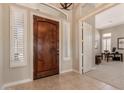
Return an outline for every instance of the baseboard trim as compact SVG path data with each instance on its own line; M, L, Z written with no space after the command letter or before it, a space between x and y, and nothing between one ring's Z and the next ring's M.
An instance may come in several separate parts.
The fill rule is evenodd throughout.
M81 73L79 71L72 69L67 69L69 70L61 71L60 75L61 74L68 72L72 72L72 71L77 73Z
M21 80L17 81L4 84L0 89L3 90L7 88L8 87L10 87L16 85L25 83L30 82L33 80L31 79L24 79L26 80ZM61 74L74 71L74 72L79 73L79 71L71 69L69 69L67 70L61 71L60 75Z
M2 88L0 89L6 89L8 87L16 85L25 83L30 82L33 80L31 79L24 79L26 80L21 80L9 83L4 84Z
M64 73L74 71L72 69L68 69L68 70L61 71L60 75L61 74L63 74Z

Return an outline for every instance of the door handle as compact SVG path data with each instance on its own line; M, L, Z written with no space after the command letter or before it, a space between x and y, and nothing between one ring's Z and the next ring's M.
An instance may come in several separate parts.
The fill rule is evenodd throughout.
M57 49L57 55L59 55L59 49Z

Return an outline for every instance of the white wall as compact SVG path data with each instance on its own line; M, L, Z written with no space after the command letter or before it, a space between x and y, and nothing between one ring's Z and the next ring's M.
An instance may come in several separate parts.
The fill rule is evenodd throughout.
M3 7L3 12L2 12L4 16L3 17L3 23L2 21L3 27L3 32L4 38L3 36L1 40L5 43L3 43L4 47L3 55L4 61L3 60L4 64L3 69L4 84L5 84L18 81L22 80L31 79L32 76L31 76L33 72L31 72L31 64L32 64L30 60L31 56L30 57L31 51L30 53L30 48L27 49L29 49L28 52L28 64L24 67L10 68L10 38L9 19L10 21L9 16L9 8L10 4L4 4ZM27 35L28 39L28 47L32 47L30 46L33 41L32 42L32 37L30 36L31 34L31 28L30 23L31 21L30 16L31 12L35 12L34 13L50 17L51 18L60 19L61 21L66 19L61 18L61 20L59 14L58 17L56 16L51 15L49 12L51 10L49 10L45 13L41 11L39 12L40 11L30 9L25 7L20 6L18 7L23 8L27 10L28 10L28 36ZM61 72L66 72L64 71L72 70L72 59L68 60L65 60L61 59ZM61 43L61 51L63 51L63 45L62 41L60 41ZM64 35L61 34L61 40L62 40ZM71 16L71 13L69 11L69 16ZM71 22L71 17L70 17L69 21ZM62 28L61 31L60 33L62 33ZM70 49L72 49L71 46ZM62 55L61 58L63 58Z
M3 81L3 41L2 40L3 36L2 31L3 33L2 26L2 7L0 3L0 89L2 87Z
M78 72L79 72L79 51L78 53L79 49L79 45L78 47L79 41L78 39L79 35L78 37L79 31L79 19L81 16L81 6L80 5L73 10L73 12L72 16L73 14L72 19L73 17L72 23L73 21L72 28L73 30L72 31L73 35L72 33L72 42L73 40L72 45L72 50L73 56L72 54L73 59L72 57L73 63L72 65L74 70Z

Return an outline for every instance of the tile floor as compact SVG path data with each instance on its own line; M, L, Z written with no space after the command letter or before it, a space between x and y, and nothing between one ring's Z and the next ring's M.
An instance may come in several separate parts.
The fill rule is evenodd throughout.
M28 83L22 84L7 88L8 89L23 90L116 90L117 88L111 86L95 79L89 77L85 75L81 75L77 73L73 72L67 72L69 73L65 73L60 75L56 75L40 79L36 80L33 81Z

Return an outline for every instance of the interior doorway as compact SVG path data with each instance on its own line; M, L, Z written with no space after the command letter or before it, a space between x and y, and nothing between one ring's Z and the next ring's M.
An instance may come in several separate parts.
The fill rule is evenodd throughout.
M33 18L33 34L34 38L33 43L34 44L33 49L34 54L33 57L34 61L33 68L34 69L33 72L33 79L36 79L49 76L52 75L59 74L59 22L49 19L41 17L34 15Z
M97 41L95 40L96 36L95 38L95 33L92 32L95 32L95 15L96 15L104 11L113 7L117 5L118 4L109 4L104 6L102 7L104 8L98 8L100 9L93 11L90 15L90 13L86 16L81 18L79 21L79 34L78 32L79 38L79 72L80 74L89 72L90 71L93 69L94 69L95 63L95 58L94 54L96 53L97 43L96 43ZM86 43L91 42L93 43L91 44L92 43L88 44ZM90 50L90 51L87 50L91 49ZM88 32L89 31L91 32ZM86 37L87 36L89 37Z
M93 49L94 53L93 55L95 58L94 67L93 65L89 72L86 73L86 75L90 77L106 83L111 85L119 89L124 89L124 80L123 82L124 74L123 75L124 67L124 63L123 58L124 53L122 49L118 47L119 45L121 46L122 43L120 44L119 43L118 39L122 38L123 40L124 36L124 17L123 19L124 14L122 13L124 9L124 4L118 4L97 14L88 18L87 19L87 20L92 19L94 19L93 23L96 24L91 26L94 26L94 32L93 30L94 35L93 42L94 44ZM91 65L89 64L91 63L87 62L88 65Z

